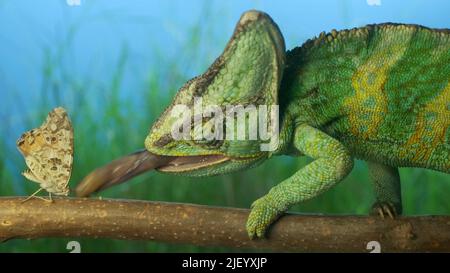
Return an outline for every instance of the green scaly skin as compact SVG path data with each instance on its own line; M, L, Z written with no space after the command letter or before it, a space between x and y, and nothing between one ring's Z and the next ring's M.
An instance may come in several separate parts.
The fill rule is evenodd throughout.
M218 155L226 160L183 169L158 169L176 174L196 176L211 176L250 168L259 164L273 155L306 155L314 160L274 187L264 196L254 202L247 224L249 237L263 237L268 227L291 206L319 195L346 177L352 169L354 158L367 160L377 199L373 209L376 214L393 217L402 211L398 167L419 167L450 173L450 31L436 30L414 25L384 24L324 34L286 53L283 38L277 26L266 13L250 11L243 14L226 49L206 73L189 81L182 87L172 103L153 126L145 142L146 149L153 154L168 156ZM261 140L238 141L174 140L169 136L175 120L168 115L175 104L182 104L193 107L193 96L202 97L204 105L280 105L280 142L275 152L264 152L259 149Z

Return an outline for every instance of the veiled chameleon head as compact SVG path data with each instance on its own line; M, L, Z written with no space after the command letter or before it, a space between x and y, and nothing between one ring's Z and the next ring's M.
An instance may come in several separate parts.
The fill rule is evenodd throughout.
M284 67L285 57L285 49L284 40L277 26L267 14L257 11L248 11L242 15L231 38L222 54L209 68L205 73L188 81L178 92L171 104L152 127L145 141L145 148L155 155L173 156L180 157L179 162L158 168L158 170L168 172L181 172L196 175L205 174L201 169L209 175L213 172L221 173L247 167L267 157L277 144L278 122L278 91ZM205 167L216 166L213 170Z

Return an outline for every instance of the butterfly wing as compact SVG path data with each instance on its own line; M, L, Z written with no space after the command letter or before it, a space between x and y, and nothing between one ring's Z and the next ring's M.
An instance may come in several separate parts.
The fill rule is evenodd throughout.
M49 155L45 158L52 183L49 186L48 191L52 190L55 194L58 192L63 195L67 195L69 190L68 185L72 172L74 148L73 137L73 128L71 122L65 109L59 107L50 112L45 123L43 124L42 129L45 137L45 141L49 144L47 146L48 150L46 154Z

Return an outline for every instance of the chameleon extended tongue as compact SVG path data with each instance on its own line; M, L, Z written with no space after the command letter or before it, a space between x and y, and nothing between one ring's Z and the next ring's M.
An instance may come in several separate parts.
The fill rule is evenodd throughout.
M88 196L92 193L108 188L126 181L142 173L159 167L167 164L175 158L173 157L161 156L153 154L145 150L141 150L113 161L103 166L96 169L87 175L78 185L75 190L77 196L82 197Z

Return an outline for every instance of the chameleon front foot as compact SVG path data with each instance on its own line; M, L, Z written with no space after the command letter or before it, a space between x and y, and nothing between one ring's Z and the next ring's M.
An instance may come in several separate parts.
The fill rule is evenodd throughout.
M375 202L372 207L372 215L378 215L383 219L387 217L391 218L392 219L396 218L400 213L399 209L397 207L394 203L388 202Z
M282 213L273 206L271 204L270 200L265 196L255 201L254 201L251 207L251 211L247 221L246 228L248 235L250 239L259 238L263 238L268 228Z

